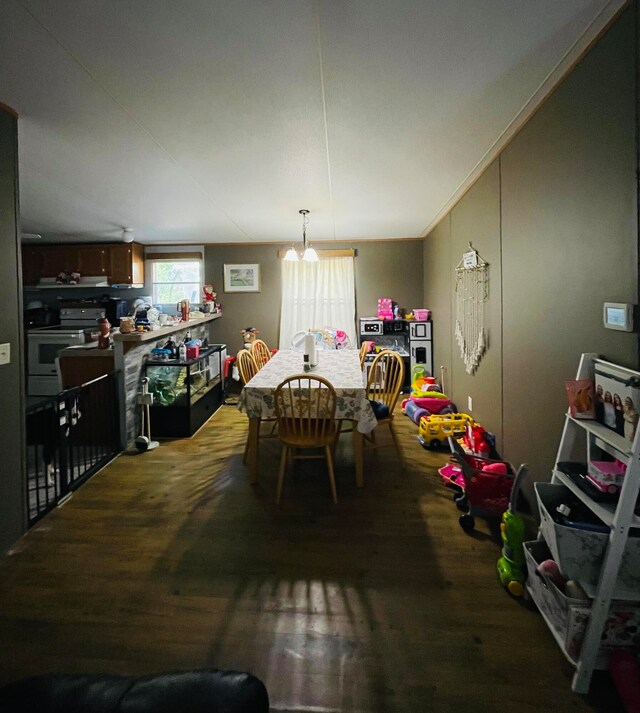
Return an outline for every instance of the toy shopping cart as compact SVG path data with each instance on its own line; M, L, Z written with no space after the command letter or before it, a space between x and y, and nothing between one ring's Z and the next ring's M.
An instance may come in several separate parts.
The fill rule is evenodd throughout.
M462 529L468 532L475 528L475 515L500 516L509 506L509 500L515 477L514 467L504 461L482 458L465 453L455 439L448 437L454 463L448 464L439 470L443 483L456 491L454 498L456 505L463 513L460 517L459 522Z

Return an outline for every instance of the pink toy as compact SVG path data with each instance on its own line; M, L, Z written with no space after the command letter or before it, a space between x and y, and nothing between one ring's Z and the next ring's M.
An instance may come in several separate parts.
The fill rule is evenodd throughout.
M563 593L567 581L561 574L557 564L553 559L546 559L538 565L537 570L552 582Z
M504 475L508 474L509 471L506 463L502 462L495 463L491 463L482 467L482 472L499 474Z
M637 659L631 652L620 650L614 650L609 657L609 669L621 699L628 713L640 713L640 666Z
M342 349L348 347L350 342L347 333L341 330L336 330L335 341L335 345L336 349Z
M410 399L412 401L418 406L425 409L431 413L429 414L434 414L453 413L452 402L448 399L425 397L415 397L411 396Z
M389 298L378 298L378 306L377 315L378 319L388 320L392 320L394 318L393 309L393 301Z

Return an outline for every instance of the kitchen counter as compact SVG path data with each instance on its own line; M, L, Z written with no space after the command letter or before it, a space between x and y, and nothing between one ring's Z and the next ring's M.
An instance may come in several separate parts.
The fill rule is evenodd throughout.
M159 329L142 332L136 332L125 334L119 333L112 336L115 342L130 342L139 343L154 340L159 340L166 336L175 332L205 324L221 317L222 313L208 314L202 318L192 319L187 322L176 322Z
M188 330L194 339L208 339L210 343L214 342L214 321L221 317L221 312L183 322L176 322L156 330L113 335L113 351L115 359L115 369L122 374L119 400L120 414L121 440L123 444L131 445L140 432L140 406L138 402L138 393L146 359L153 349L165 345L168 336L175 334L176 341L180 342ZM87 359L86 362L93 363L95 359ZM77 364L79 360L74 358L73 362Z
M92 342L63 349L58 352L60 373L63 388L67 389L81 385L106 374L113 372L115 367L115 355L113 349L97 349L97 342Z
M113 359L114 352L112 346L108 349L98 349L97 342L93 342L65 348L58 352L58 357L107 357Z

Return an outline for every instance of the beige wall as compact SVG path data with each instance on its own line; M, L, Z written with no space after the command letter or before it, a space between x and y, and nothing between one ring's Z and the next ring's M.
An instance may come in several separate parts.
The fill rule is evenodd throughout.
M501 286L499 163L495 161L451 213L450 259L449 270L455 283L454 271L464 252L468 251L470 242L489 265L489 295L484 308L484 322L486 329L486 351L476 372L472 375L467 373L463 362L459 355L459 348L451 330L452 344L451 349L456 358L452 359L449 381L453 388L458 409L463 412L468 412L468 397L472 397L471 415L482 423L492 424L491 430L496 436L498 449L502 449L502 353L501 320L502 293ZM455 324L456 314L455 290L452 294L451 324Z
M281 245L206 245L205 250L205 279L214 284L223 307L223 317L217 322L214 332L216 340L226 343L230 354L235 354L242 345L240 330L247 326L256 326L269 346L277 346L279 335L281 292L280 261L277 255L279 250L289 247L285 243ZM355 265L356 312L358 316L368 316L376 313L378 297L390 297L402 306L410 309L423 306L423 278L422 274L423 244L418 240L401 240L397 241L369 241L350 243L315 244L317 248L356 248ZM259 263L261 270L261 293L223 293L223 267L225 263Z
M17 178L18 174L17 119L0 107L0 241L3 259L0 263L0 301L3 307L0 317L0 341L10 344L11 363L0 366L0 442L2 446L2 465L0 469L0 553L4 552L24 531L26 525L24 471L24 395L22 313L20 258L17 224Z
M437 228L425 240L425 300L437 323L436 364L449 356L442 344L446 336L453 345L453 313L445 325L446 304L445 289L451 305L456 304L452 273L470 239L490 265L489 328L490 347L475 376L466 376L455 344L448 363L452 379L451 395L461 409L472 394L475 415L500 437L503 455L516 463L529 462L534 480L548 480L558 444L566 401L563 381L574 377L580 353L593 350L627 366L638 367L638 335L607 331L602 326L602 303L606 300L637 302L636 128L635 105L635 34L633 8L626 11ZM451 277L440 274L448 267Z

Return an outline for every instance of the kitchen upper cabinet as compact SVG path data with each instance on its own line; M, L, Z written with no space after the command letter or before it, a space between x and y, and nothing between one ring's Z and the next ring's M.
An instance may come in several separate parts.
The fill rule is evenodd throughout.
M41 246L22 246L22 262L23 284L28 286L37 284L40 279L44 276L44 263L46 255Z
M110 284L143 284L144 280L144 251L141 245L134 243L110 244L110 263L109 280Z
M42 278L53 278L62 273L80 272L81 277L103 277L111 284L131 285L144 283L144 247L135 243L103 243L98 244L30 245L23 246L22 253L23 284L27 286L36 286Z
M106 276L110 267L109 250L109 246L97 245L85 245L77 247L77 271L84 276Z

